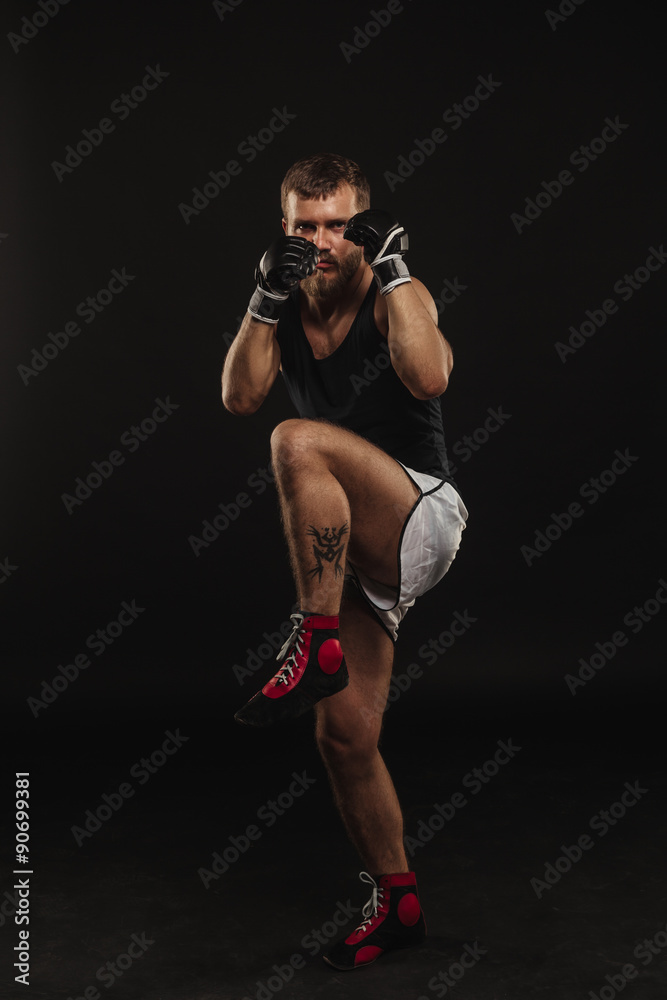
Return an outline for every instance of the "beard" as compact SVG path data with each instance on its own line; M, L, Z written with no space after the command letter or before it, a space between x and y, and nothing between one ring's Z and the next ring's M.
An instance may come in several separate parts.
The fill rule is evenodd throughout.
M320 301L329 301L338 297L341 291L358 269L362 261L363 249L358 246L342 260L333 262L337 272L332 275L325 276L324 272L316 270L311 275L300 282L300 288L308 295Z

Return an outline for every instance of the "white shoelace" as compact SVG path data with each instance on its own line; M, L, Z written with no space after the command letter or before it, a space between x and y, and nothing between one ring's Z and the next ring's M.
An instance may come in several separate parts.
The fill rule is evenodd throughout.
M276 683L283 683L287 684L293 676L293 671L296 665L296 656L302 654L302 626L304 619L304 615L299 613L295 613L290 616L294 625L291 633L281 648L276 658L279 661L283 658L292 645L294 645L292 652L282 667L277 678Z
M362 922L356 929L358 931L363 931L377 916L379 906L382 903L384 890L378 886L374 879L366 872L360 872L359 879L372 885L373 889L371 899L366 903L362 909L362 914L365 919Z

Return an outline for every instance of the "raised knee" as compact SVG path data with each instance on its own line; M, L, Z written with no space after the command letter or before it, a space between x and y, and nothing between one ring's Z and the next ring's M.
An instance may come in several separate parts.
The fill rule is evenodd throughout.
M317 453L318 442L321 438L322 430L318 422L306 419L294 418L283 421L277 425L271 435L271 453L274 470L278 473L286 471L293 465L302 465L304 461Z

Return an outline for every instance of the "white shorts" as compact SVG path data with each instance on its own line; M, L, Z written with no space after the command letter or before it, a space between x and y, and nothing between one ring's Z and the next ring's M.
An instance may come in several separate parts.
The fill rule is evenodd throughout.
M456 555L469 513L456 489L449 483L436 477L415 471L399 463L421 492L405 522L399 543L398 560L398 587L388 587L368 577L348 560L346 564L346 579L354 582L393 640L397 639L399 625L416 598L431 589L444 577Z

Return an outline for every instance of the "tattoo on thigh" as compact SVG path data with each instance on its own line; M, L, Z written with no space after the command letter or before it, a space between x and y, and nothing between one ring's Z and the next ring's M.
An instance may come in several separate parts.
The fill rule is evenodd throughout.
M325 563L333 564L335 576L342 575L344 571L341 562L344 550L343 538L349 531L348 524L346 521L340 529L326 527L320 532L310 524L307 533L317 539L313 544L313 551L316 561L315 566L308 571L310 576L317 576L319 582L321 581Z

